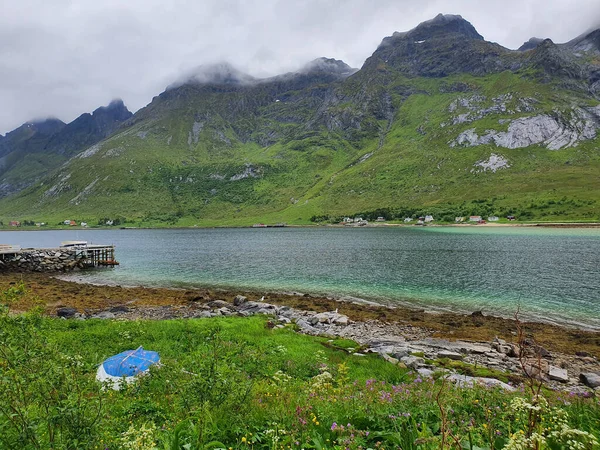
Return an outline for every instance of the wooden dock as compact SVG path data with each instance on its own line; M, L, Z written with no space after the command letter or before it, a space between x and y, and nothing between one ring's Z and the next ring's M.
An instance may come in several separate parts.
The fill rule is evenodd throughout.
M81 257L80 261L82 265L89 268L96 267L110 267L119 265L119 262L115 260L115 249L114 245L85 245L87 246L76 249Z

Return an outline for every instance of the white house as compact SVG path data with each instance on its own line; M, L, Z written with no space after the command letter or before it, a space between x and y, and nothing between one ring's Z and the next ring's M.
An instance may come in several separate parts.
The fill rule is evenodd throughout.
M496 222L500 219L496 216L489 216L488 219L488 221L492 222Z
M425 223L429 223L433 221L434 221L434 220L433 216L429 215L426 215L424 221Z
M464 222L465 218L463 217L456 217L455 220L456 223L459 223Z
M482 217L480 216L470 216L469 219L470 222L480 222L482 219Z
M407 216L404 220L405 223L409 223L413 221L413 219L408 217Z

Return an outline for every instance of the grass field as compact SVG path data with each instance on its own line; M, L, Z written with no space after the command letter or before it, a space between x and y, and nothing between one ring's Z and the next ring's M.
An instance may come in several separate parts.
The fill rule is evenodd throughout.
M375 355L355 356L358 345L349 340L317 338L295 333L293 323L281 329L272 328L267 317L245 317L163 321L65 320L46 318L34 312L8 316L6 307L0 317L0 448L7 449L242 449L353 449L536 448L595 448L600 431L600 404L597 398L585 398L563 393L534 397L526 387L513 393L480 387L461 389L439 380L421 379ZM119 392L104 388L94 380L97 367L108 356L140 346L161 353L161 366ZM2 294L7 301L19 293L13 289Z

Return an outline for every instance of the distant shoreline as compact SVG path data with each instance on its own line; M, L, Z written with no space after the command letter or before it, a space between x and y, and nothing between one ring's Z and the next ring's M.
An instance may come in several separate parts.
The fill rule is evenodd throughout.
M236 226L232 225L196 226L168 226L152 227L148 226L132 227L97 226L91 227L82 227L78 226L66 228L62 227L21 227L1 228L0 232L27 231L76 231L99 230L176 230L203 229L245 229L249 228L258 229L287 228L358 228L413 227L422 228L433 227L474 228L533 228L537 227L546 228L600 228L600 222L542 222L500 223L495 222L482 224L472 223L431 223L424 225L418 225L414 223L402 223L374 222L361 226L355 225L333 224L296 224L281 226L268 225L259 227L255 227L251 225L244 225Z

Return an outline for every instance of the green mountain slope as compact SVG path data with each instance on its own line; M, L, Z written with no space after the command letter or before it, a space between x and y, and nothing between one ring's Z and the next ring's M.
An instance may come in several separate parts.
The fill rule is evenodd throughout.
M387 37L358 72L337 60L318 59L297 72L258 81L225 64L200 68L197 72L173 85L127 121L115 134L77 154L53 173L22 192L0 201L0 218L58 221L70 218L93 222L101 218L125 218L131 223L151 225L246 225L258 222L305 223L361 213L392 218L429 213L449 221L458 215L515 214L526 220L600 220L600 46L595 31L559 46L548 40L531 40L528 51L512 51L486 41L460 16L439 16L408 32Z

